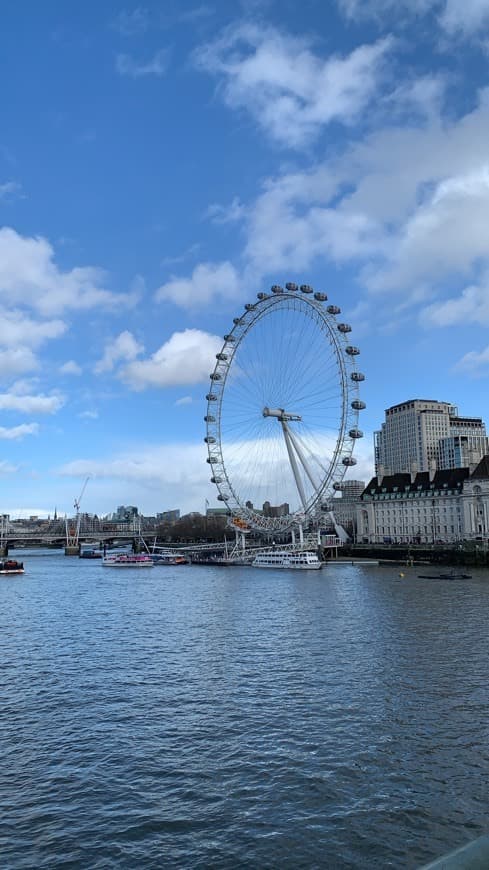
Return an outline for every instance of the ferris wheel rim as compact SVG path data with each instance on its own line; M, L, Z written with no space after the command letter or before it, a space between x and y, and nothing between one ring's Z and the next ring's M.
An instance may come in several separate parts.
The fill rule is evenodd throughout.
M207 461L213 470L211 481L218 489L218 500L224 502L231 514L245 524L265 532L284 531L305 514L311 514L317 509L327 490L337 489L348 468L357 462L352 457L355 440L363 434L358 428L358 411L365 405L359 399L358 385L365 377L356 370L355 359L359 349L348 344L347 335L351 329L347 324L338 323L336 316L340 311L339 306L325 305L327 298L326 294L313 292L306 284L301 286L302 293L298 295L296 285L286 285L287 289L274 285L272 294L258 293L258 302L246 304L244 314L234 318L232 331L225 335L222 349L216 356L216 364L210 376L211 388L207 395L206 436L208 451ZM265 517L254 507L250 509L244 502L243 496L238 493L229 474L222 448L222 407L229 376L234 360L246 337L264 318L284 309L300 311L316 321L328 339L333 350L341 381L341 421L333 455L321 484L307 503L286 516L276 517Z

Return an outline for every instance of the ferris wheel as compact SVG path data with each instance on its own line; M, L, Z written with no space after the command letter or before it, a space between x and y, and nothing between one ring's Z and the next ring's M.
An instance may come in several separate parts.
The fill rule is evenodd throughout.
M360 350L349 342L350 325L337 320L341 308L327 303L326 293L314 292L310 286L287 283L284 287L273 285L270 293L258 293L257 302L245 304L243 314L234 318L233 327L224 337L223 347L217 355L207 400L206 427L207 458L220 501L224 502L235 520L242 526L269 532L284 530L312 515L339 489L346 470L357 463L352 453L355 442L364 435L358 427L358 412L366 407L359 397L359 384L365 379L354 363Z

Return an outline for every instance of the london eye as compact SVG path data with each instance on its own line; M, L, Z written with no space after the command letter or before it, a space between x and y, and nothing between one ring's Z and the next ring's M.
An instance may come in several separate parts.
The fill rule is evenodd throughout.
M359 349L350 342L351 325L339 321L340 308L329 303L325 293L313 291L310 285L287 283L284 287L273 284L270 293L259 292L256 302L246 304L242 313L236 317L216 360L207 396L206 433L211 480L218 489L218 498L242 525L265 532L282 531L317 513L340 486L346 471L357 463L353 453L354 444L363 434L358 425L358 414L366 405L359 399L359 386L365 376L355 367Z

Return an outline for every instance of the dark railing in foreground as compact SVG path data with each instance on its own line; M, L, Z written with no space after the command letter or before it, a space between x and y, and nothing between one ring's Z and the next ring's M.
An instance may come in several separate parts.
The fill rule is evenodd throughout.
M424 866L419 870L488 870L489 866L489 835L483 835L477 839L430 863Z

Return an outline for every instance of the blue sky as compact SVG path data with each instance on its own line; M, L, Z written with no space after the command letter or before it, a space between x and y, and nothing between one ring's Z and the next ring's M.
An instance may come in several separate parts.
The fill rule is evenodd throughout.
M296 281L326 292L352 326L366 380L362 390L364 439L357 450L356 478L367 479L373 471L372 436L389 405L417 396L457 403L462 414L488 417L489 312L489 0L292 0L118 3L6 0L2 8L1 69L4 82L0 134L0 439L1 511L16 516L70 512L88 476L82 509L103 514L130 502L147 514L170 509L204 510L205 499L217 506L203 442L208 380L221 339L244 304L273 283Z

